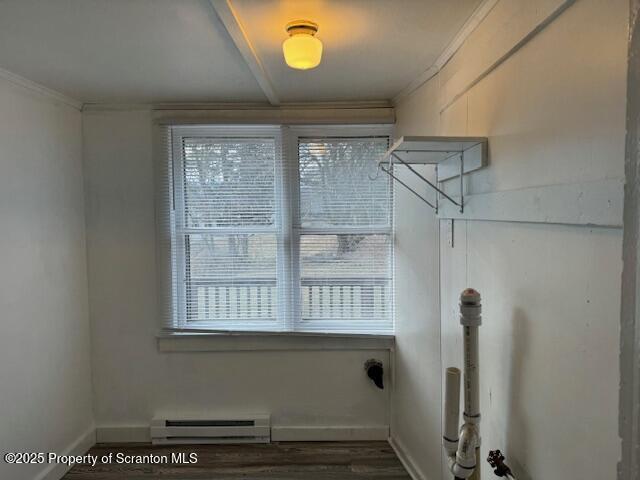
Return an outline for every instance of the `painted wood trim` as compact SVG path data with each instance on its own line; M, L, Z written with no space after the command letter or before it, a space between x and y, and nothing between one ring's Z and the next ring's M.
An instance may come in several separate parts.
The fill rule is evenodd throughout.
M36 93L56 102L58 102L75 109L79 111L82 110L82 102L74 99L52 89L46 87L9 71L4 69L0 68L0 78L5 80L15 85L19 86Z
M272 441L366 441L387 440L389 436L389 425L378 425L376 426L272 426L271 433L271 437Z
M465 151L464 153L463 174L468 174L484 167L488 164L488 143L485 138L485 141ZM454 178L460 177L460 156L454 156L438 164L438 181L444 181Z
M442 219L456 219L537 223L564 224L620 228L622 224L624 179L606 179L600 181L532 187L524 189L465 195L464 213L460 213L457 206L443 202L438 216ZM459 200L459 195L452 198Z
M105 426L96 428L96 443L149 443L151 440L149 425L133 425L131 426Z
M311 124L327 125L338 124L395 124L395 113L393 108L335 108L307 109L274 108L253 110L241 109L209 110L159 110L153 112L154 123L170 125L189 124L267 124L288 125Z
M321 335L271 334L251 334L235 335L219 334L215 335L201 334L169 334L157 336L158 350L163 353L212 352L261 351L295 351L299 350L314 351L340 350L344 351L371 350L391 350L394 346L395 340L392 336L334 335L325 334Z
M622 248L623 268L621 283L620 358L619 356L620 373L618 430L621 441L621 457L618 467L618 480L629 480L639 478L640 474L640 283L640 148L640 89L637 85L640 81L640 0L630 0L630 24L629 49L628 53L626 138L624 220L623 244Z
M85 454L88 450L96 444L96 429L93 425L83 433L63 450L58 454L76 456ZM44 470L33 479L35 480L58 480L64 476L72 467L64 464L56 463L58 464L48 464Z
M398 458L412 479L413 480L431 480L420 471L415 462L400 440L392 436L388 438L388 442L396 454Z
M476 85L522 48L554 21L567 9L577 1L575 0L565 0L536 25L531 28L526 34L501 56L500 56L485 69L480 73L441 107L440 113L444 112L460 98L468 92Z
M490 12L499 0L483 0L478 6L467 20L462 27L432 65L429 67L410 83L393 98L393 104L396 105L437 74L440 70L453 56L471 34Z
M276 107L266 102L171 102L146 104L142 103L83 103L84 112L99 111L160 111L183 110L275 110L279 109L300 110L349 109L385 108L392 109L393 105L387 100L379 100L368 101L344 101L322 102L284 102Z
M210 4L231 37L233 41L269 102L273 105L279 105L280 103L270 78L262 62L258 56L241 21L230 0L210 0Z
M392 103L396 105L405 99L426 82L435 77L446 64L457 52L467 39L482 22L497 4L501 0L485 0L478 7L452 41L432 65L393 98ZM524 46L556 19L577 0L565 0L529 31L506 52L489 65L485 70L481 72L470 82L441 107L441 113L446 110L462 96Z
M389 425L357 425L353 426L271 426L271 441L362 441L387 440L389 436ZM96 428L96 437L97 443L147 443L151 441L150 432L150 426L149 425L121 426L100 427Z

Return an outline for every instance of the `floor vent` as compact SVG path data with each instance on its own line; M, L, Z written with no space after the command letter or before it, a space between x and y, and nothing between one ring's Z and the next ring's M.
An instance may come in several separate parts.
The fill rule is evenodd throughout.
M247 417L219 418L154 418L151 423L150 433L153 444L210 444L233 443L270 443L270 415L252 415Z

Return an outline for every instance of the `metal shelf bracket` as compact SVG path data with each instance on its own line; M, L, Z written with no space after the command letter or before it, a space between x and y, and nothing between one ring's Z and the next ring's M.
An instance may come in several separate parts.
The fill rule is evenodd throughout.
M438 197L441 196L453 204L459 207L462 214L464 208L463 183L462 173L464 170L464 152L460 152L460 202L458 202L451 197L436 185L426 178L412 167L411 165L394 153L390 154L398 163L406 167L436 192L436 197L435 204L425 198L392 173L391 168L391 162L389 162L389 167L387 168L383 167L381 162L379 166L380 169L399 183L409 190L438 213ZM436 177L436 183L439 183Z
M464 213L464 174L478 169L486 165L487 151L487 139L482 137L402 137L388 150L383 158L378 164L378 168L404 187L433 209L438 214L442 199L458 207L460 213ZM397 176L393 171L393 164L404 166L435 192L435 200L429 200ZM455 200L441 188L442 181L454 178L459 175L459 187L460 193L459 200ZM436 173L435 183L429 180L415 169L413 165L435 165Z

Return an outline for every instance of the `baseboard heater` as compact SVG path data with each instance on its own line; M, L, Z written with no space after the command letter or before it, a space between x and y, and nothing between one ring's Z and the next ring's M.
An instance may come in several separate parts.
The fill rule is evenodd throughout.
M270 443L270 415L252 415L250 416L231 417L197 418L190 417L182 418L164 418L157 417L152 420L150 430L151 439L153 444L195 444Z

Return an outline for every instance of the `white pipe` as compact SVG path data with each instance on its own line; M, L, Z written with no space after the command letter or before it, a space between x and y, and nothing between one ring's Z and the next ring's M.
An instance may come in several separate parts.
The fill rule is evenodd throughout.
M456 451L458 447L459 414L460 408L460 379L461 373L459 369L454 367L450 367L446 369L445 386L445 397L443 435L443 446L448 455L453 455Z
M479 402L479 377L478 338L478 327L463 326L464 348L464 420L474 424L476 419L480 415Z
M478 338L478 328L481 324L481 315L480 294L476 291L472 289L467 289L462 292L460 299L460 322L463 327L464 349L464 380L465 388L464 392L465 402L464 415L465 421L474 424L479 423L480 419L479 398L479 371Z
M463 478L469 478L477 467L476 450L480 444L479 433L475 424L465 423L462 428L457 452L455 457L456 459L454 473L456 477Z
M478 328L481 324L481 313L480 294L472 289L465 289L460 296L460 322L463 327L464 351L464 411L463 415L465 422L460 430L459 440L455 433L452 425L457 425L459 413L459 395L459 379L460 373L458 369L448 368L446 375L446 382L444 422L444 437L443 444L447 453L449 470L457 478L480 478L477 462L480 443L479 367L478 340Z

